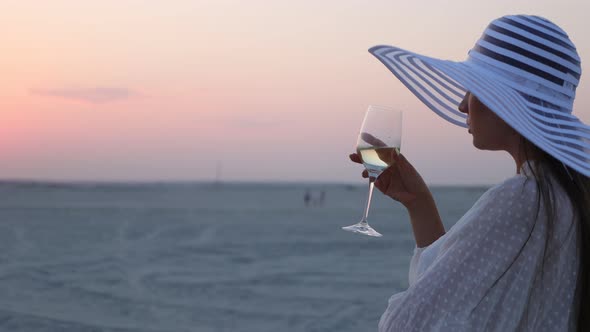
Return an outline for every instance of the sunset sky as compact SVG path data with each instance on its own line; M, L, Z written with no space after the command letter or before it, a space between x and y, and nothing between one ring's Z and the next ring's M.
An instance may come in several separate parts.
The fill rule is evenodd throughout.
M457 1L311 1L256 0L242 1L133 1L129 0L73 1L55 0L49 1L5 0L0 3L0 179L123 181L213 180L219 163L223 181L319 181L359 183L362 167L348 162L364 114L369 104L387 105L404 111L402 151L430 184L493 184L513 174L516 168L507 153L476 151L466 130L444 122L419 102L367 49L378 44L390 44L444 59L463 60L490 21L505 14L533 14L545 16L565 29L578 48L584 73L573 112L590 124L590 43L589 2L544 0Z

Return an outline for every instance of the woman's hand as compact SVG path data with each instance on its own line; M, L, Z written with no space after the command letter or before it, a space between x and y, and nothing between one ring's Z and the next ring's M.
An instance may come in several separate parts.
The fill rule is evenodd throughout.
M407 209L409 214L416 243L419 248L428 246L445 233L445 230L443 225L434 199L429 189L418 172L407 160L403 155L397 153L396 149L392 150L391 158L394 162L391 166L381 173L375 182L375 186L386 195L403 204ZM356 152L349 156L352 161L358 163L362 163L361 158ZM368 173L365 169L361 176L368 178ZM385 160L383 155L380 159Z
M430 199L431 194L429 189L420 175L402 154L397 154L396 148L392 150L391 156L386 156L393 160L393 164L384 171L380 175L375 182L375 186L384 194L401 203L408 209L413 208L421 198L426 198ZM356 152L349 156L352 161L358 163L362 163L362 159ZM365 179L369 177L367 170L363 170L362 175Z
M443 225L434 199L429 189L420 175L417 171L408 161L403 155L397 153L397 149L392 149L390 156L382 155L378 158L388 163L393 161L390 167L383 171L375 181L375 185L381 192L404 205L407 209L409 214L416 243L419 248L428 246L445 233L444 225ZM368 133L361 133L361 139L374 147L382 147L386 146L384 142ZM349 156L352 161L358 163L362 163L362 159L356 152ZM365 169L361 175L366 178L370 176Z

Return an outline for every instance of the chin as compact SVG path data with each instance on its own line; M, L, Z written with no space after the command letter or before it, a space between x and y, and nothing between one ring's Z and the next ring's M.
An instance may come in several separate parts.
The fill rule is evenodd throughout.
M494 151L505 150L500 146L499 146L496 144L490 144L489 141L486 145L486 142L482 142L481 140L477 140L474 136L473 142L473 146L479 150Z
M480 150L487 150L486 145L479 141L479 139L478 141L474 135L472 143L474 147Z
M478 141L476 139L474 135L472 138L472 143L474 147L479 149Z

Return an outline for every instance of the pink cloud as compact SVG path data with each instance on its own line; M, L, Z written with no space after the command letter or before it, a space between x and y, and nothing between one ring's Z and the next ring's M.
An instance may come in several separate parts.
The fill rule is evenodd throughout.
M136 92L127 88L103 87L96 87L94 88L62 88L40 89L29 89L30 94L48 97L56 97L60 98L86 102L96 104L106 103L111 102L128 99L140 95Z

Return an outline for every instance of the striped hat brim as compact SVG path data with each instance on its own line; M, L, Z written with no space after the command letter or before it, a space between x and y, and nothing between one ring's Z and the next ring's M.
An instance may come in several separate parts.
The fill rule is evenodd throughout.
M437 59L421 55L395 47L382 45L370 48L369 52L379 60L420 100L429 108L445 120L461 127L467 127L466 122L467 115L458 110L459 105L468 91L474 94L479 100L524 137L540 148L572 168L586 176L590 176L590 127L579 120L576 116L534 103L514 87L514 83L490 70L469 61L459 62Z

